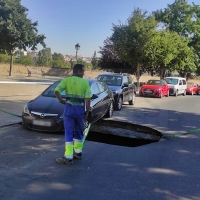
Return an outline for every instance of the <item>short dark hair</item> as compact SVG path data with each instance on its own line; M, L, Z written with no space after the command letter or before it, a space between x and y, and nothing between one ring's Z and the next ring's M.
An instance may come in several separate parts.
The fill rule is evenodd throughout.
M73 68L73 73L76 74L80 71L82 72L84 69L84 65L80 64L75 64Z

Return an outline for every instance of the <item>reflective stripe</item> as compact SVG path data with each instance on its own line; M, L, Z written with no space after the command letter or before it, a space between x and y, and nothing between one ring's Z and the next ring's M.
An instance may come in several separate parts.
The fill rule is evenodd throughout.
M81 153L82 152L83 144L83 140L80 140L74 139L74 151L77 153Z
M89 92L85 92L85 97L86 97L90 98L92 95L91 91L87 91Z
M73 142L65 142L65 153L64 154L65 158L67 158L72 159L73 157Z

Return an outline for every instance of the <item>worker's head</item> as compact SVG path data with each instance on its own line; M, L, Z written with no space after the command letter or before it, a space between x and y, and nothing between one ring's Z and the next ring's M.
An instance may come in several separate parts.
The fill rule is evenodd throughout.
M82 77L83 77L85 69L84 70L84 65L80 64L75 64L73 68L73 74L77 74Z

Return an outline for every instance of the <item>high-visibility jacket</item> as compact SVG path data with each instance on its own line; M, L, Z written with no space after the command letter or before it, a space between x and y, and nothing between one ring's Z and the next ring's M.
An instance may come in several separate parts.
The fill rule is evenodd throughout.
M66 107L64 115L68 116L75 117L83 116L85 111L85 98L91 98L92 94L91 95L90 87L88 81L76 75L72 75L72 76L65 78L64 78L56 88L55 90L59 92L60 93L65 90L66 96Z

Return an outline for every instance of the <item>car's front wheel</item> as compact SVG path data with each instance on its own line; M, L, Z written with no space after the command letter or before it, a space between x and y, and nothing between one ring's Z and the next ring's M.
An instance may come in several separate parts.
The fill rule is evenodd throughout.
M113 113L113 101L111 101L109 108L105 116L107 118L108 118L112 117Z
M135 92L133 92L132 100L129 101L129 105L134 105L135 103L135 99L136 95L135 97Z
M115 109L117 110L121 110L122 105L123 101L122 96L119 96L119 99L118 97L117 101L115 105Z

